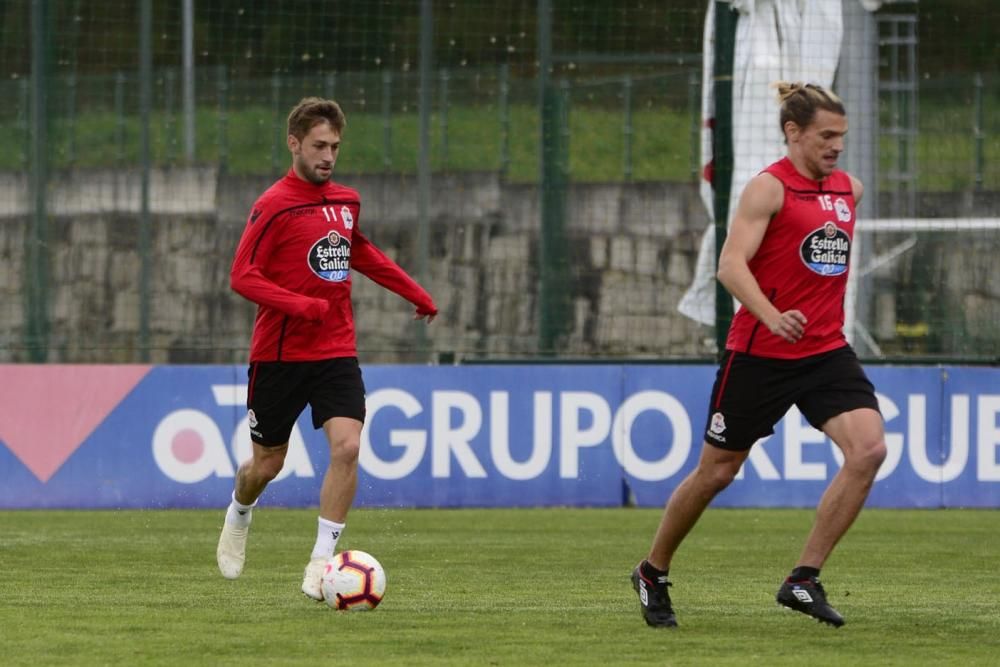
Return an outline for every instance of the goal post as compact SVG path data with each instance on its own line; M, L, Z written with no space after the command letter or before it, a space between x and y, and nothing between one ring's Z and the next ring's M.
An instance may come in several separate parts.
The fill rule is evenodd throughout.
M1000 293L1000 270L996 267L1000 249L1000 217L970 217L966 218L883 218L859 221L855 232L845 305L845 334L863 358L885 360L918 352L927 359L952 358L975 362L1000 358L1000 309L994 305Z

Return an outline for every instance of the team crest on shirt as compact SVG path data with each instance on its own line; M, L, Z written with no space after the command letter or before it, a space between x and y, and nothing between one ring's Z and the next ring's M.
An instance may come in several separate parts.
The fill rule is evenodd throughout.
M800 255L803 262L811 271L823 276L838 276L843 274L848 270L850 250L850 237L833 222L826 222L823 227L815 230L806 236L800 247Z
M353 228L354 222L352 214L349 208L345 205L341 209L340 213L345 229L350 230Z
M723 414L720 412L715 412L712 416L709 428L710 431L716 434L721 434L726 430L726 426Z
M335 231L331 231L315 242L309 251L308 262L311 270L321 279L332 282L343 282L349 277L350 267L351 246L349 241Z
M834 203L834 208L838 221L845 223L850 222L852 218L852 214L850 208L847 203L842 197L838 197Z

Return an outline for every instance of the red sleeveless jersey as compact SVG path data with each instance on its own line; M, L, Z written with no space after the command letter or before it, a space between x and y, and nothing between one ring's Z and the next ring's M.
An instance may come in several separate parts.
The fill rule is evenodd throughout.
M803 337L797 343L789 343L773 333L744 307L740 307L734 317L727 338L727 349L763 357L792 359L806 357L839 348L847 344L843 333L844 303L855 220L855 204L851 180L846 172L836 170L820 182L801 175L787 157L763 170L781 181L784 188L784 200L781 208L771 220L758 250L748 264L762 291L779 311L799 310L808 318Z

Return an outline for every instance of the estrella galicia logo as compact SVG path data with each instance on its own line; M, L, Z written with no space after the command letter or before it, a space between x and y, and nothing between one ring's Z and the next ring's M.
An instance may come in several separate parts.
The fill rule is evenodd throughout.
M319 240L310 249L308 260L310 267L315 274L324 280L335 282L345 281L349 275L351 250L350 242L335 231L331 231Z
M823 276L838 276L844 274L848 269L850 250L850 237L833 222L826 222L823 227L813 231L804 239L800 247L800 253L803 263L812 271Z

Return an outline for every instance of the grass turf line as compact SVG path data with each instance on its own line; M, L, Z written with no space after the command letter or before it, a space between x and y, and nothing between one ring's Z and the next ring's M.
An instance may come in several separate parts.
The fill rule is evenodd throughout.
M631 509L355 510L340 546L370 551L386 566L389 584L385 602L372 614L340 614L303 598L298 589L314 536L315 511L264 508L255 513L244 576L227 582L217 573L214 552L223 511L0 511L0 641L3 664L259 665L268 664L461 665L780 664L845 665L994 664L1000 649L1000 580L995 575L996 554L1000 551L1000 511L866 510L823 570L830 602L844 614L848 624L838 631L777 607L773 594L797 556L812 519L811 510L709 509L679 551L672 573L674 601L681 627L674 631L648 629L643 623L627 575L646 551L660 511Z

